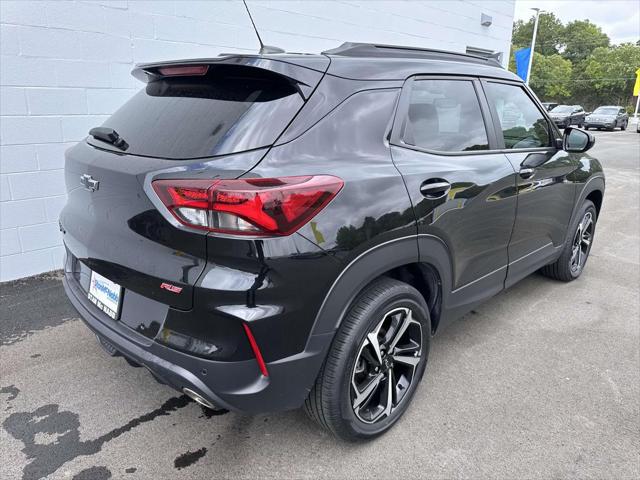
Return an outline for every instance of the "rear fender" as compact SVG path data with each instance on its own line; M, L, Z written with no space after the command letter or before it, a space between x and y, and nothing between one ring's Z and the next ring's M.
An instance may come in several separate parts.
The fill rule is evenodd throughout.
M394 268L418 262L422 259L436 268L441 278L443 290L450 292L451 278L447 249L443 242L435 236L421 234L419 239L415 236L395 238L378 244L361 253L349 262L330 288L317 315L303 355L308 356L310 352L315 352L306 365L306 372L304 380L299 386L306 397L328 353L335 334L353 301L362 290L377 277ZM443 300L448 297L445 293Z
M330 288L316 317L312 331L312 335L319 335L334 332L338 329L348 309L357 295L373 280L394 268L418 262L428 263L437 270L442 283L443 294L443 303L447 300L451 285L451 271L448 253L446 246L439 238L431 235L419 235L392 239L374 246L355 257L344 269Z
M588 196L595 191L600 191L604 198L605 186L605 180L604 176L601 172L590 177L583 186L581 191L577 196L572 215L568 225L572 225L579 213L580 209ZM567 241L572 232L568 231L565 239L565 243Z

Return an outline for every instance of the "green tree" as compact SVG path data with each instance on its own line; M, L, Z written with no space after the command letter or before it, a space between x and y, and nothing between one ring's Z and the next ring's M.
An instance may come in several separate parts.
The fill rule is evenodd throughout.
M607 48L603 47L596 48L588 58L581 63L577 71L578 75L574 75L574 82L579 92L585 99L590 108L603 104L626 105L632 104L632 94L637 70L640 66L640 46L629 43Z
M535 47L535 51L544 55L550 55L559 53L562 42L562 38L564 31L564 27L561 21L552 13L541 13L539 17L539 22ZM514 23L512 34L512 43L515 49L523 48L530 46L532 38L535 17L532 16L530 20L526 22L519 20Z
M534 52L530 83L531 87L541 100L560 102L570 98L572 94L572 62L557 54L545 56Z
M597 47L608 47L610 43L610 39L606 33L602 32L601 28L587 20L577 20L567 24L562 35L561 41L564 46L562 53L563 57L575 63L585 60Z

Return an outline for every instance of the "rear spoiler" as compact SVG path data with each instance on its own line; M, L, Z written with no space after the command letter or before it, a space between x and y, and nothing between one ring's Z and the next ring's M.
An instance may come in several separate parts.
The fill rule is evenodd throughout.
M139 80L146 83L163 77L160 69L164 67L234 65L266 70L279 75L295 83L303 98L307 99L311 94L328 68L331 61L325 56L319 55L302 56L298 55L272 55L268 57L260 55L249 55L228 54L219 57L168 61L140 64L136 65L132 71L132 75Z

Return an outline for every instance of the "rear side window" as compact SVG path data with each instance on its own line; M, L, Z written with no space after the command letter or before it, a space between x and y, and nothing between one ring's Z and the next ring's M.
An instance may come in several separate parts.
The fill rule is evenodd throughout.
M181 159L213 156L249 150L270 145L275 141L303 104L303 100L294 85L278 74L257 68L225 65L221 66L210 66L207 74L203 76L166 77L150 82L102 125L113 129L130 145L126 153L164 158ZM99 142L101 148L110 148L122 152L107 144Z
M421 80L415 81L412 87L408 117L403 137L405 143L429 150L445 152L457 152L477 150L485 150L489 149L487 134L475 89L471 80Z
M550 145L549 125L543 115L532 100L520 86L490 82L486 84L487 99L498 115L504 140L505 148L510 149L545 147Z

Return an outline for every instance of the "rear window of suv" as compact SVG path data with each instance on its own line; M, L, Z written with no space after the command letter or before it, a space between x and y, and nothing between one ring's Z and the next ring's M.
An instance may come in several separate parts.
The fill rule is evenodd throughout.
M304 103L295 86L285 77L266 70L243 66L210 66L206 75L165 77L152 81L102 124L113 129L130 145L125 153L172 159L183 159L215 156L244 151L271 145L277 138ZM119 152L117 148L89 137L90 143Z

